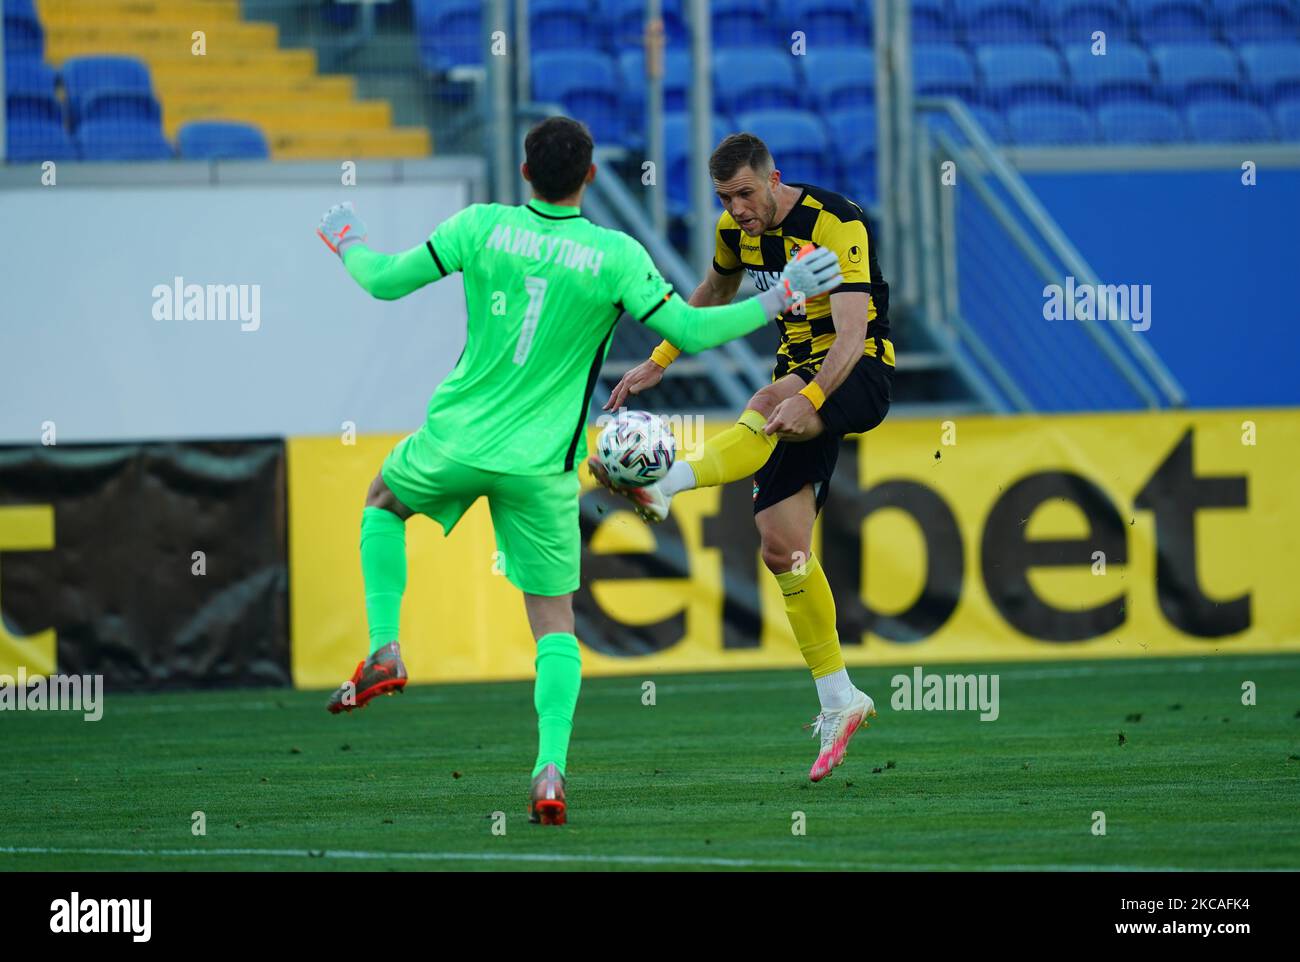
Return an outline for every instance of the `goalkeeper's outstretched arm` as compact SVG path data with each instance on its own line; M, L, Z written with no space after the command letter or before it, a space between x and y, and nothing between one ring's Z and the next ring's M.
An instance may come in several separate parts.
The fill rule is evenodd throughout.
M640 319L674 345L690 353L698 353L758 329L789 309L795 303L831 290L842 282L837 255L826 248L816 248L788 263L779 282L757 297L734 304L706 307L693 307L674 295L666 295L662 301Z
M330 249L339 255L350 275L366 292L379 299L390 300L398 299L444 276L438 269L428 243L397 254L384 254L371 250L365 245L366 229L349 202L331 208L322 218L316 232Z

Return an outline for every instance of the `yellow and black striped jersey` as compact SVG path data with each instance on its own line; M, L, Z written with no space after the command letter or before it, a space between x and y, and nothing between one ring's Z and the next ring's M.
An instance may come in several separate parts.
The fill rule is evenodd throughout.
M801 197L783 221L757 238L746 235L725 210L717 223L713 268L724 276L745 269L761 292L778 283L785 266L808 241L837 253L844 282L835 292L869 292L868 321L864 354L878 357L891 366L895 363L894 348L889 339L888 287L880 271L875 244L861 207L839 194L811 185L794 183L788 185L801 190ZM805 315L789 312L777 319L781 334L774 380L799 367L817 371L836 336L831 311L829 293L807 300Z

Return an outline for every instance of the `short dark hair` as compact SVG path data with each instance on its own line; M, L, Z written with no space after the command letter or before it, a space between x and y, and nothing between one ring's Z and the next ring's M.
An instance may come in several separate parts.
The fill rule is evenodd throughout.
M757 172L768 170L772 165L772 158L769 150L763 141L752 133L742 132L729 135L723 139L711 155L709 163L709 172L714 182L721 182L730 179L743 167L748 166Z
M532 127L525 139L525 161L528 167L529 180L538 195L544 200L559 200L571 196L581 185L591 165L593 146L593 140L586 126L580 122L564 116L551 116Z

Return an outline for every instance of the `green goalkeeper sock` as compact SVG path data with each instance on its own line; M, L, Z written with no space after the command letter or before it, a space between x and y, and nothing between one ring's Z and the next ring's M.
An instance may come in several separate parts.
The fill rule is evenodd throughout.
M404 521L385 509L369 506L363 510L360 548L371 653L398 638L401 600L407 580Z
M538 717L539 747L534 776L550 763L555 763L561 774L565 773L567 753L581 681L581 657L576 636L568 633L551 633L537 640L536 677L534 701Z

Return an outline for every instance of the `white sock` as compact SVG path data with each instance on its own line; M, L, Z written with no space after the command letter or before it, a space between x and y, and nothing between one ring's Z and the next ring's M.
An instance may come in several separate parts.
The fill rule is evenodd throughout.
M841 669L830 674L814 679L819 699L823 710L833 710L842 709L848 706L852 700L853 686L846 669Z
M689 463L683 460L677 460L671 466L664 478L659 482L659 486L664 495L670 498L681 491L691 489L696 486L696 480L694 472Z

